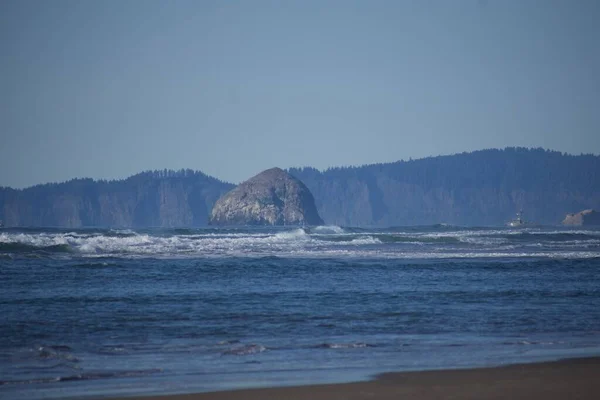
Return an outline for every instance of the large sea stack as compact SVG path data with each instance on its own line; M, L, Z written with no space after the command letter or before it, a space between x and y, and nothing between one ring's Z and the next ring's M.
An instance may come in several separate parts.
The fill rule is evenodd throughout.
M568 214L563 221L563 225L580 226L595 226L600 225L600 212L590 209L573 214Z
M213 207L210 218L210 224L217 225L320 225L324 222L318 214L313 196L309 190L301 181L279 168L272 168L261 173L244 182L220 198Z

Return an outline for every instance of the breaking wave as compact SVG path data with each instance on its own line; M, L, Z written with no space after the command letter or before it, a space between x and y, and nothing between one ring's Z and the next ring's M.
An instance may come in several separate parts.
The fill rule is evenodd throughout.
M319 234L323 235L332 234L337 234L337 235L345 233L344 229L338 226L332 225L327 225L325 226L318 226L311 229L311 233Z
M305 230L301 228L299 228L294 230L281 232L275 234L274 237L275 240L285 241L294 240L308 240L309 236Z
M77 231L41 230L8 231L0 233L0 256L67 257L237 257L363 257L438 259L443 258L512 257L546 257L587 258L600 256L600 230L541 229L516 231L505 229L461 229L444 227L419 230L414 228L374 229L343 228L336 226L320 226L307 228L263 228L147 230L137 232L132 230L81 230ZM80 267L101 268L110 265L80 263Z

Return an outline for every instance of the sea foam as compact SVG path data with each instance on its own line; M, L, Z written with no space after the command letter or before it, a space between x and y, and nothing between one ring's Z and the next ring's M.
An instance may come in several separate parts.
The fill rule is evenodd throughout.
M592 230L531 230L517 234L505 229L460 229L449 231L416 231L412 229L379 230L375 229L346 230L336 226L324 226L315 228L269 229L251 229L227 230L203 229L176 231L136 232L131 230L117 231L113 230L103 231L15 231L0 233L0 254L11 256L33 253L41 257L253 257L275 256L280 257L373 257L407 259L472 258L515 258L522 257L569 258L591 258L600 256L600 232Z

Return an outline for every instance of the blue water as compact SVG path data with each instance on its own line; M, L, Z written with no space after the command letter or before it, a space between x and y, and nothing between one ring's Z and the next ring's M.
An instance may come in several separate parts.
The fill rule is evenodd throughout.
M351 381L368 378L379 372L497 365L600 354L600 230L553 228L465 228L439 226L372 230L334 227L271 229L221 229L124 231L108 230L0 230L0 398L54 398L196 392L248 387Z

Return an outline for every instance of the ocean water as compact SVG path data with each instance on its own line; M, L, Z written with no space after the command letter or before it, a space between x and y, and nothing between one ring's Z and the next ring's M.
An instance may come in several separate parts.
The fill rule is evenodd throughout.
M600 230L553 227L520 229L498 228L464 228L447 226L377 229L358 229L328 226L311 228L254 229L106 230L0 230L0 399L76 398L209 391L248 387L355 381L381 372L486 366L594 355L600 355Z

